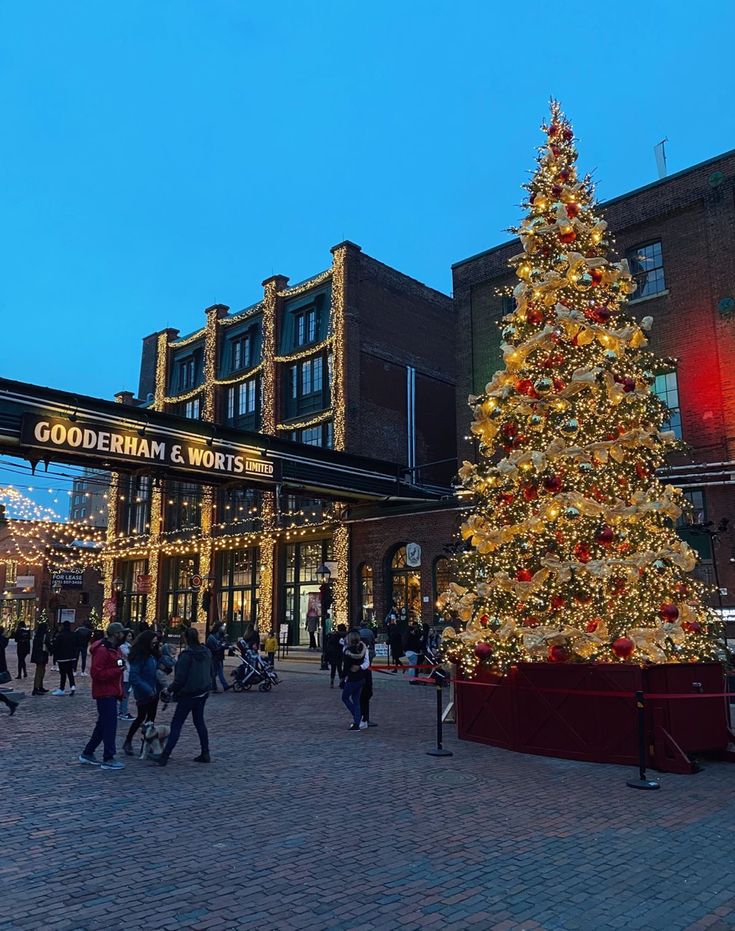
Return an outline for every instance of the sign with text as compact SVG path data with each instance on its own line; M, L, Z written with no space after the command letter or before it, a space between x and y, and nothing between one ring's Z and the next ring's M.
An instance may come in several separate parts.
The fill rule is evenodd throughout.
M138 594L149 594L152 590L152 576L149 574L138 574L136 577L136 590Z
M225 452L211 448L204 442L175 439L167 435L141 430L110 427L95 423L73 422L59 418L24 415L21 428L21 443L48 452L56 451L98 453L139 465L147 463L224 476L262 476L271 479L274 475L274 464L251 453L232 451Z
M72 570L52 573L52 587L59 587L64 590L73 589L79 589L83 588L83 570Z
M12 583L14 587L25 589L30 589L34 588L35 582L35 576L31 575L17 575L14 582Z

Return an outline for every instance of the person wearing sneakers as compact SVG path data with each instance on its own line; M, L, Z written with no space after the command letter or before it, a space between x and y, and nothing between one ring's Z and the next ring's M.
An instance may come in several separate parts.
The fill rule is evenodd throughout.
M101 768L105 770L121 770L125 764L115 759L116 748L115 744L117 727L117 704L123 694L123 657L118 647L123 638L124 629L121 623L113 622L107 626L106 637L95 642L90 648L91 658L90 674L92 681L92 696L97 704L97 720L91 737L79 758L79 762L86 765L99 766L100 762L94 755L96 748L103 742L104 750Z
M126 628L123 639L120 645L120 650L123 655L124 664L123 685L123 699L119 702L118 711L118 719L126 721L130 721L134 720L134 716L129 712L129 697L131 690L129 656L133 639L133 633L130 628Z
M347 635L342 658L343 687L341 699L354 719L349 729L355 731L360 729L361 716L360 703L360 696L365 680L365 671L369 663L367 649L360 639L359 631L350 630Z
M77 655L76 641L69 621L64 621L60 629L55 636L52 647L52 652L59 670L60 680L59 687L51 691L52 696L64 696L67 677L69 681L71 697L75 694L75 683L73 666Z
M199 643L198 631L194 628L186 628L183 635L184 647L179 654L175 667L174 678L170 691L177 705L171 724L171 728L163 753L149 758L160 766L166 766L169 758L179 738L184 723L190 712L200 741L201 754L194 758L195 762L210 763L208 732L204 719L204 709L210 690L212 675L212 654L206 646Z

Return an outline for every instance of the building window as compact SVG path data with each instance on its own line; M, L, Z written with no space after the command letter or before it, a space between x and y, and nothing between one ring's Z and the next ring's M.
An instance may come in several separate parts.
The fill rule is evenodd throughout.
M15 583L17 576L18 562L13 560L9 560L6 564L6 584Z
M234 640L243 634L249 623L256 624L258 619L258 598L260 578L259 548L253 547L223 552L218 554L216 576L219 580L219 617L226 625L229 640ZM264 630L260 635L267 635L268 631Z
M407 566L406 545L401 545L394 550L389 569L390 583L387 590L391 593L392 603L387 606L388 611L393 606L398 614L399 622L404 628L408 623L421 620L421 578L420 569Z
M317 313L315 308L310 308L295 315L296 345L300 347L312 343L316 340L317 328Z
M178 391L182 392L194 387L195 379L195 368L196 370L194 356L180 362L178 368Z
M119 596L119 604L118 619L126 626L140 623L146 619L147 595L139 592L139 577L148 576L148 562L144 559L139 560L127 560L118 564L117 575L123 580L123 588Z
M252 364L252 334L248 333L235 339L232 344L231 355L231 368L232 372L250 368Z
M628 251L626 255L632 275L638 286L632 296L632 300L637 300L658 294L666 290L662 255L661 242L657 241L644 245L638 246Z
M165 505L164 514L164 528L167 532L199 527L201 515L201 504L199 487L195 484L180 482L168 482L164 494Z
M190 419L199 419L200 415L200 398L195 398L185 402L182 415Z
M315 357L289 365L286 371L285 400L285 414L287 418L316 412L328 408L330 393L327 380L325 376L325 358L322 354Z
M241 486L222 489L218 492L215 507L215 525L223 528L230 525L236 524L245 529L257 530L262 529L262 493L258 490Z
M289 626L289 643L294 644L309 644L309 636L306 626L308 617L321 615L320 589L321 581L318 569L324 562L334 559L331 538L307 542L287 544L285 556L285 621Z
M252 428L256 428L255 417L260 407L260 384L258 378L253 378L228 388L226 396L226 418L229 423ZM244 417L248 423L240 422Z
M191 587L191 577L198 572L198 557L175 556L164 558L162 567L163 587L163 599L165 615L165 623L173 628L180 627L184 622L188 626L196 621L197 599L197 594Z
M119 509L119 530L126 536L134 534L147 534L150 528L150 509L151 479L147 476L120 476L121 503Z
M365 624L370 625L375 621L374 598L374 578L373 569L371 565L365 563L360 566L359 573L359 607L360 619Z
M679 402L678 384L676 371L656 375L653 390L669 409L669 415L662 428L673 431L677 439L682 439L682 429L681 414Z
M679 535L696 553L701 561L711 563L713 559L712 538L708 528L703 527L707 523L705 494L702 489L684 489L683 494L689 505L688 509L684 511L677 521L677 531ZM700 564L695 568L694 576L704 581L710 581L711 567L704 567Z
M706 515L704 491L701 489L685 489L682 494L689 504L689 512L681 515L678 522L680 526L685 524L700 525L706 523Z
M312 427L291 431L290 436L291 440L309 445L325 448L333 448L333 425L332 420Z

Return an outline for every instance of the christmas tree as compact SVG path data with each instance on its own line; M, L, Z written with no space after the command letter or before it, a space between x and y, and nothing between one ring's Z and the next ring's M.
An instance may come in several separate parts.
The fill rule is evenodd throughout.
M514 310L501 321L504 370L495 373L482 395L469 397L480 456L477 465L466 461L459 472L464 492L475 504L460 531L466 547L457 560L456 581L442 597L444 610L466 624L463 631L445 630L445 654L471 675L483 666L501 674L518 661L585 662L654 662L706 660L716 657L719 623L704 601L703 585L688 576L697 563L694 552L676 535L675 524L684 504L682 493L655 477L666 453L678 446L674 434L664 428L669 411L651 390L657 372L673 368L674 360L659 360L645 348L652 318L638 322L626 312L626 299L636 288L626 262L610 262L606 256L610 243L605 221L596 214L592 182L577 175L574 134L558 104L554 101L532 180L525 186L527 215L516 230L524 251L510 260L520 283L513 289Z

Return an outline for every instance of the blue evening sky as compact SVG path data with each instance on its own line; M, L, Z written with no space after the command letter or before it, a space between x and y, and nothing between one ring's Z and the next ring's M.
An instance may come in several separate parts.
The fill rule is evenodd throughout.
M260 298L262 279L277 271L295 282L328 266L330 246L349 237L370 254L446 292L451 288L450 264L504 240L504 229L519 217L520 186L532 161L550 93L559 96L581 139L581 166L593 170L603 199L655 180L654 144L668 136L669 171L677 171L735 146L729 39L735 31L735 6L730 2L643 2L638 4L393 0L248 3L243 0L65 0L0 0L0 117L3 126L0 318L3 322L0 375L100 396L137 387L140 339L169 324L186 333L203 323L202 308L219 301L238 309Z

